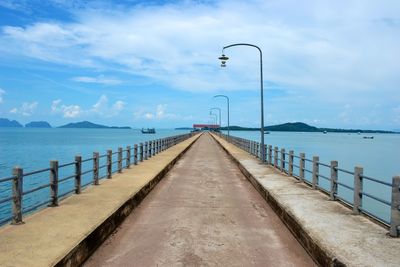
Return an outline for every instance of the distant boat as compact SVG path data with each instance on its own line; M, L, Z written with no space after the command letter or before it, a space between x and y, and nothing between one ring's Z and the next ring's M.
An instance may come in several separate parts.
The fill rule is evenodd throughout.
M141 131L143 134L155 134L156 132L154 128L148 128L146 129L142 128Z
M326 129L324 132L323 130L323 134L327 134L327 133Z
M264 134L270 134L270 132L269 131L265 131Z
M374 139L374 136L363 136L363 139Z

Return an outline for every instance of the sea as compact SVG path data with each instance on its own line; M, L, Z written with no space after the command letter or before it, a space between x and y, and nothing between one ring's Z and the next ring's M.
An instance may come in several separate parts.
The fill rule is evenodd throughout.
M73 162L76 155L81 155L83 160L91 158L94 152L98 152L104 156L109 148L115 152L120 147L132 146L146 141L190 132L188 130L156 129L156 134L142 134L139 129L64 129L56 128L46 129L24 128L0 128L0 179L11 176L13 167L18 166L22 167L25 173L48 168L51 160L59 160L59 165ZM314 156L319 156L322 163L329 164L331 160L337 160L340 168L353 171L355 166L362 166L366 176L390 183L393 176L400 175L400 163L398 152L400 145L400 134L314 133L292 132L271 132L265 135L265 143L274 147L285 148L287 152L294 149L295 154L304 153L309 160ZM45 188L23 196L23 211L27 213L46 206L49 200L49 188ZM363 208L387 222L390 218L390 207L375 200L365 196L363 200ZM373 195L390 202L391 188L383 185L368 181L364 181L364 192ZM49 171L24 177L23 190L26 191L49 183ZM231 135L256 141L260 141L260 133L255 131L230 131ZM0 225L5 223L11 218L11 203L0 204ZM74 179L69 179L59 185L59 194L67 196L74 189ZM11 196L11 182L0 183L0 200ZM351 190L339 186L339 195L350 204L353 200L353 194ZM339 182L353 187L353 176L339 171ZM59 179L72 175L74 171L74 165L59 169ZM90 185L93 174L89 173L82 177L82 185ZM88 160L82 164L82 171L89 170L93 167L92 161ZM321 166L319 172L329 178L329 168ZM329 182L319 178L322 188L329 189ZM105 168L101 168L99 177L105 177ZM104 165L106 158L102 157L100 161L100 166ZM311 170L311 162L306 162L306 168ZM306 171L306 179L311 181L311 175ZM363 139L364 136L373 136L373 139ZM116 163L113 163L113 171L116 172ZM113 159L115 162L117 154Z

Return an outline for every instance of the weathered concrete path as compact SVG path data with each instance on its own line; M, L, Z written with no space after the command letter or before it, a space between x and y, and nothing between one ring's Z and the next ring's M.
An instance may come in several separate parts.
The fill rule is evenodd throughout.
M252 186L226 154L208 134L203 134L200 138L134 212L128 217L115 234L106 241L84 265L89 266L250 266L314 266L315 264L303 248L291 234L259 194Z

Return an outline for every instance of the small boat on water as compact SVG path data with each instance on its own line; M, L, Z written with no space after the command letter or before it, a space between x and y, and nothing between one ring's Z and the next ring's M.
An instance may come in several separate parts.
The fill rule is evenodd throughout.
M269 131L265 131L264 134L270 134L270 132Z
M374 136L363 136L363 139L374 139Z
M323 130L323 134L327 134L327 133L326 129L324 132Z
M141 131L143 134L155 134L156 132L154 128L148 128L146 129L142 128Z

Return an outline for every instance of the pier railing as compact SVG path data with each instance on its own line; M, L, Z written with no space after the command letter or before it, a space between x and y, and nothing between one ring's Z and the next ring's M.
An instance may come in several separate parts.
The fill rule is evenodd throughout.
M324 163L320 161L318 156L313 156L312 159L306 158L305 153L300 153L296 155L292 149L288 153L284 148L272 147L272 145L265 145L265 163L286 174L306 184L314 189L319 190L327 194L332 201L339 201L352 209L354 215L364 214L388 228L392 237L399 237L400 233L400 176L394 176L391 183L365 175L362 167L356 166L353 171L340 168L337 161L333 160L329 163ZM219 136L261 160L261 154L260 143L255 141L233 136L228 137L227 135L220 133ZM387 212L375 212L364 207L366 203L376 206L383 206ZM368 192L365 190L366 186L377 188L382 192L382 196L378 196ZM390 195L390 200L386 197Z
M107 150L106 154L99 154L99 152L94 152L92 157L83 159L80 155L75 156L74 161L61 164L56 160L52 160L49 167L25 173L22 167L15 167L10 177L0 178L0 185L6 183L10 184L10 195L5 197L0 197L0 205L8 203L11 204L11 212L9 216L0 220L0 225L9 222L16 225L23 223L23 215L46 205L50 207L54 207L59 205L59 200L74 193L79 195L82 189L90 185L99 185L99 180L104 178L111 179L114 173L121 173L123 169L136 165L177 144L193 136L193 133L190 133L153 140L131 146L126 146L126 148L119 147L117 151ZM48 182L24 191L24 180L33 176L47 173L49 177ZM23 201L32 194L43 189L49 189L50 194L46 197L36 200L34 205L24 208ZM65 188L61 194L58 185L69 182L69 187ZM92 174L88 181L83 182L83 177ZM65 175L61 177L59 174L65 168L69 173L64 171ZM100 177L100 171L104 174Z

